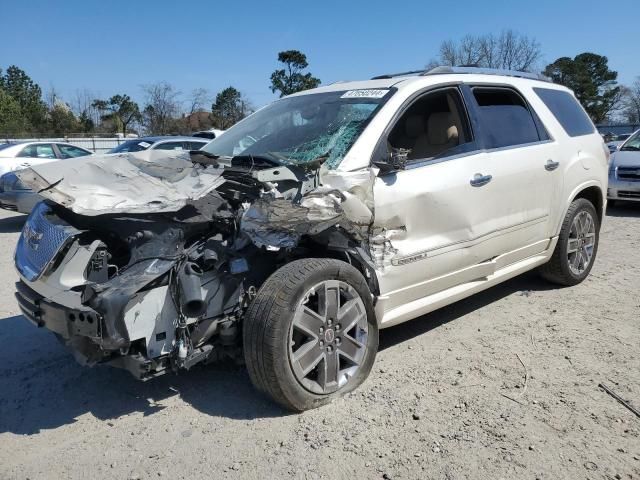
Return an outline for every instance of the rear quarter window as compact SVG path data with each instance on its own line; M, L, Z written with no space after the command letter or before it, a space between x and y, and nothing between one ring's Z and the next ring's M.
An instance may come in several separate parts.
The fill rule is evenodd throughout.
M569 136L573 137L591 134L595 132L595 127L586 113L577 101L573 95L566 91L560 90L541 88L533 88L534 91L552 113Z

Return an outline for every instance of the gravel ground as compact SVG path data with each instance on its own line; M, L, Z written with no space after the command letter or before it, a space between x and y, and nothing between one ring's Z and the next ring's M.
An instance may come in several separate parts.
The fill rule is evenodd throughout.
M357 391L326 407L299 415L288 414L255 393L243 368L227 364L199 368L179 376L168 375L145 383L136 382L127 372L105 367L90 369L80 368L51 334L33 327L20 317L13 294L15 275L11 256L24 216L0 212L0 289L4 298L0 310L0 479L90 478L309 478L397 478L640 479L640 420L597 386L602 381L640 408L640 268L640 207L625 206L610 210L603 228L599 256L590 278L578 287L559 289L545 283L534 274L525 275L432 314L381 332L381 348L370 379Z

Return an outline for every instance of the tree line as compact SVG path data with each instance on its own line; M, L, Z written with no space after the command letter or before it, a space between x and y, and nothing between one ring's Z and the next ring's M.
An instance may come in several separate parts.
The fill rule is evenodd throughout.
M94 134L98 133L183 134L211 128L226 129L245 117L255 109L250 101L235 87L229 86L213 96L207 88L198 88L185 95L166 81L141 86L143 100L140 105L124 92L106 98L98 98L88 90L79 90L70 98L64 99L52 88L44 96L40 87L20 68L14 65L0 72L0 136L21 135L60 136L71 133ZM574 57L561 57L543 67L541 46L537 39L506 29L498 34L468 35L460 39L443 41L439 46L438 55L426 64L427 69L440 65L457 66L473 66L543 73L555 82L571 88L595 123L610 121L640 123L640 76L629 87L617 83L618 73L609 68L607 57L591 52L580 53ZM270 75L270 89L280 97L318 86L322 82L307 71L309 66L306 55L298 50L288 50L277 53L280 67Z
M19 67L12 65L4 72L0 68L0 136L61 136L69 134L111 134L120 133L125 136L129 133L156 135L163 134L186 134L212 128L227 129L251 113L254 109L250 101L235 87L230 86L212 96L207 88L198 88L185 95L165 81L141 86L143 100L141 106L127 94L122 93L106 98L97 98L88 90L79 90L69 99L63 99L53 87L44 96L41 88ZM304 70L309 66L306 57L302 52L290 50L278 53L278 60L282 67L274 71L271 77L271 91L283 96L320 85L320 80Z
M595 123L610 121L640 123L640 75L631 86L620 85L617 81L618 73L609 68L607 57L591 52L580 53L574 57L561 57L542 68L542 50L539 42L535 39L511 30L506 30L498 34L468 35L458 40L446 40L441 43L437 57L427 64L427 68L439 65L455 66L466 65L530 72L538 72L550 78L556 83L564 85L573 90L577 98Z

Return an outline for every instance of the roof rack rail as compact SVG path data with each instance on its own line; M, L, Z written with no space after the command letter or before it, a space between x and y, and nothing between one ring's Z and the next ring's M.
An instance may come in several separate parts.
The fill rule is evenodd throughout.
M400 76L417 75L422 76L446 74L473 74L492 75L507 76L537 80L548 82L553 82L550 78L541 74L502 69L487 68L472 66L440 66L427 70L418 70L394 74L382 75L371 78L374 79L387 79Z
M454 74L475 74L492 75L509 76L551 82L550 78L538 73L526 72L513 70L467 66L459 66L455 67L445 66L438 66L422 73L421 75Z
M388 79L401 76L405 76L416 75L425 73L425 70L412 70L414 71L410 71L390 74L385 74L377 76L371 78L371 80Z

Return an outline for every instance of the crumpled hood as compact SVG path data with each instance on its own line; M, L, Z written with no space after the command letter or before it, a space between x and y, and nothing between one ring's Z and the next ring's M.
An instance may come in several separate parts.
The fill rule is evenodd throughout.
M612 163L613 166L636 166L640 169L640 151L618 151L613 154Z
M236 169L193 163L188 152L145 151L133 153L77 158L35 166L16 173L23 183L44 197L81 215L92 216L107 214L173 213L188 205L195 205L203 201L208 206L206 196L216 197L226 204L223 198L230 199L242 213L239 227L258 247L292 248L305 235L315 235L337 224L357 238L364 239L373 220L373 185L377 170L370 168L352 172L333 170L323 167L313 172L302 173L300 169L285 166L262 169ZM215 209L203 215L209 219L219 215Z
M115 213L175 212L191 201L202 197L222 183L221 175L222 169L193 163L188 152L175 152L149 150L141 152L81 157L48 163L29 168L15 173L23 183L44 197L70 209L75 213L90 216Z

